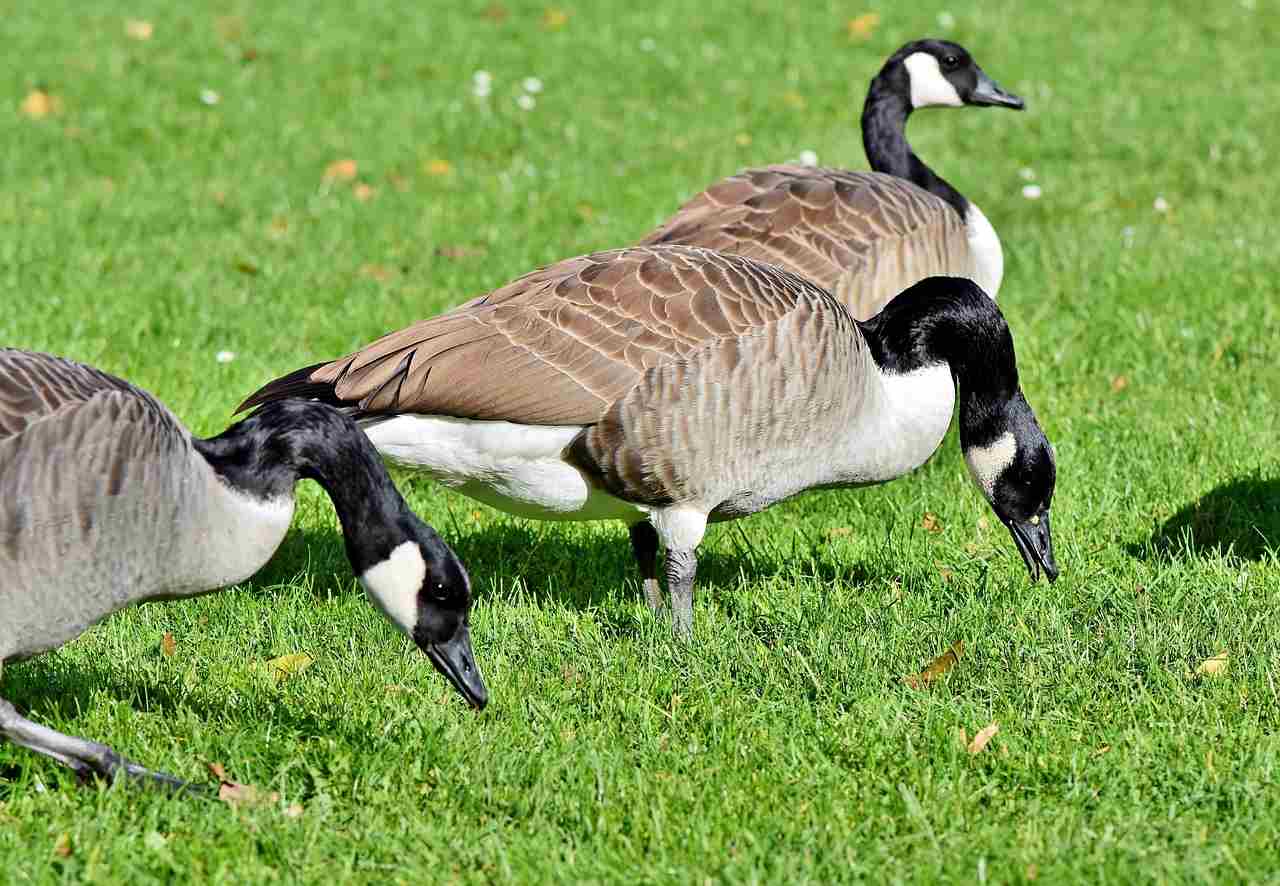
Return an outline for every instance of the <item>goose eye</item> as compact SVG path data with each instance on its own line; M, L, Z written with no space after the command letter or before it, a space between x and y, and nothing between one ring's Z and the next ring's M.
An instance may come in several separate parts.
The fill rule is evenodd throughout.
M945 66L950 68L954 67L958 64L958 60L957 56L953 55L949 55L943 58L943 63Z
M450 597L443 583L437 582L432 592L433 598L438 601L445 601Z

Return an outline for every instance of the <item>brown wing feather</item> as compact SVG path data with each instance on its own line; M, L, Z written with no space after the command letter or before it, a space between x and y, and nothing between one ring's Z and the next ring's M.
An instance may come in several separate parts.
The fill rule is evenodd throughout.
M148 393L117 377L80 363L44 353L13 349L0 349L0 440L16 436L36 422L73 405L86 402L103 393L122 392L135 396L174 421L167 409Z
M531 273L447 313L389 334L351 355L320 366L300 379L298 372L269 384L246 400L246 407L278 399L310 385L365 413L419 413L535 424L593 424L651 368L683 357L710 341L747 334L793 310L799 296L830 298L811 284L775 267L688 247L635 247L570 259Z
M878 173L795 166L774 166L750 169L722 181L688 201L672 218L642 239L640 243L698 246L774 263L833 292L859 320L875 315L891 297L923 278L936 274L971 275L973 264L962 219L945 201L901 178Z

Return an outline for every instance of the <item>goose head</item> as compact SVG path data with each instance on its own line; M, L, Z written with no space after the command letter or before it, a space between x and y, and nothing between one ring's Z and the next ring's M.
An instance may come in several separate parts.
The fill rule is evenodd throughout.
M473 653L469 628L469 614L472 598L468 574L460 561L432 528L408 512L401 526L407 538L390 548L387 554L359 573L359 579L369 598L397 628L414 641L440 673L478 710L487 704L488 694Z
M987 425L996 434L980 441L962 440L963 455L972 478L1010 534L1026 565L1032 581L1037 581L1042 570L1051 583L1057 578L1059 570L1053 555L1050 522L1050 508L1056 481L1056 465L1053 449L1022 394L1019 390L1007 403L1002 415L993 416Z
M1025 106L1021 98L1004 90L984 72L963 47L953 42L933 39L923 39L906 44L889 58L879 76L908 98L911 109L934 106L959 107L964 105L1002 107L1020 110Z

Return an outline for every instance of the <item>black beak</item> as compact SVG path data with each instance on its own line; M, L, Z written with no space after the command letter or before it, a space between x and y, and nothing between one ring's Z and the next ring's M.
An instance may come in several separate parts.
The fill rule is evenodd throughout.
M468 626L462 623L451 639L443 643L418 644L437 670L478 710L484 708L488 701L488 692L474 658Z
M976 85L970 95L967 103L972 105L1005 107L1017 110L1023 110L1026 104L1020 97L1005 91L994 81L979 69Z
M1021 522L1010 520L1006 522L1015 544L1025 563L1032 581L1038 581L1041 569L1050 582L1055 581L1060 571L1053 556L1049 516L1049 512L1045 511L1029 520Z

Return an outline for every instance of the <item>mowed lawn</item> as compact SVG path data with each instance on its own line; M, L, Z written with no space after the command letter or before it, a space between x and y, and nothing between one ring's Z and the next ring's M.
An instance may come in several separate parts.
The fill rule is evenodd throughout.
M400 488L468 562L477 593L472 630L493 702L476 715L365 601L350 573L329 501L305 483L295 527L272 563L252 581L221 595L121 612L58 653L5 669L0 693L35 718L191 780L213 781L210 764L279 798L252 807L77 784L51 761L0 743L0 882L155 882L195 875L208 882L1227 882L1273 878L1280 858L1280 454L1280 256L1273 153L1280 142L1279 20L1267 2L909 4L471 0L455 3L61 3L19 5L3 17L0 200L0 343L63 353L128 377L159 395L200 434L222 430L240 398L274 375L345 351L561 257L631 243L700 188L740 168L816 154L823 164L865 168L857 122L867 82L900 42L927 34L956 38L1028 111L923 111L908 130L917 152L984 210L1003 238L1007 270L1000 302L1014 331L1024 389L1059 454L1054 526L1062 579L1032 586L1008 537L969 483L952 433L928 466L884 488L811 494L746 521L713 528L702 548L693 643L681 646L644 609L622 527L522 522L404 475ZM923 690L903 682L957 642L960 662ZM278 677L266 660L301 653L312 666ZM978 754L965 745L992 722L1000 730Z

